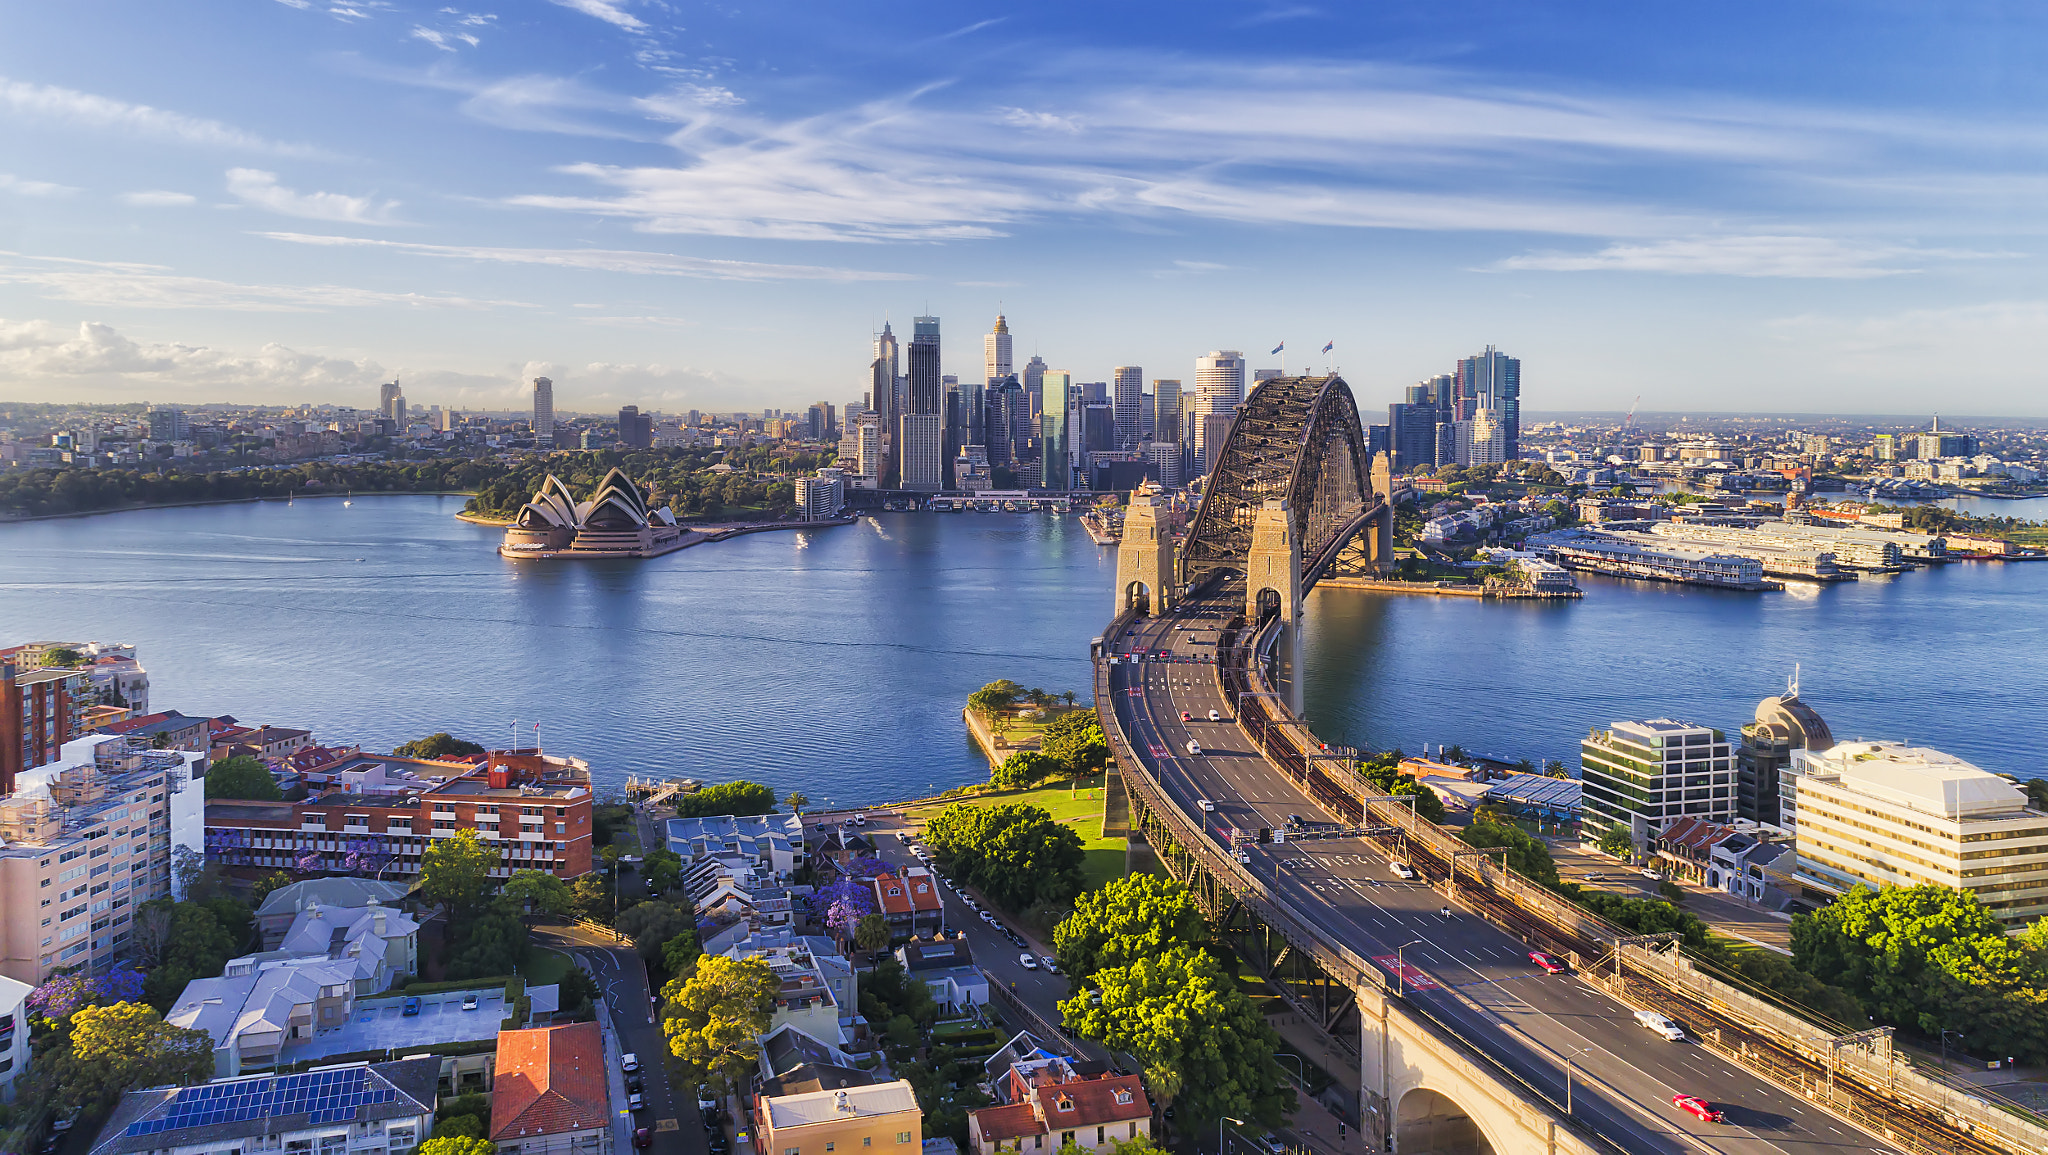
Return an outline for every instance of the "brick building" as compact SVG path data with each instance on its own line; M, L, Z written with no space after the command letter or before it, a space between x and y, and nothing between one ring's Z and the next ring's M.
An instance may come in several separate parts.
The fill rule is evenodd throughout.
M65 668L23 668L10 658L0 660L0 798L13 793L16 779L21 772L58 760L63 744L81 735L84 710L95 703L87 692L87 674Z

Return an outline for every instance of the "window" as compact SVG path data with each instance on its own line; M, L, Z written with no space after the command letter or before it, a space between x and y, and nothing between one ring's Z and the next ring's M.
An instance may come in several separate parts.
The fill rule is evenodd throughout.
M897 1133L896 1143L905 1144L911 1142L912 1136L911 1132L905 1131Z
M567 813L567 809L564 807L555 807L555 817L566 817Z
M801 1155L800 1148L796 1147L785 1148L784 1155Z
M1071 1131L1062 1132L1062 1146L1075 1143L1075 1132Z
M555 833L560 834L566 834L567 823L555 823Z
M832 1141L827 1141L825 1149L828 1153L836 1150L836 1144Z
M1136 1138L1138 1134L1138 1124L1133 1120L1129 1125L1129 1138Z
M1105 1142L1105 1128L1098 1125L1095 1143L1098 1147Z

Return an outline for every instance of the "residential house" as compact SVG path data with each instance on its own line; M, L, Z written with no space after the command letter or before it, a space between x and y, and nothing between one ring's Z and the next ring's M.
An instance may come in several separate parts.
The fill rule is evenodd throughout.
M410 1152L432 1133L442 1059L418 1056L393 1062L351 1064L285 1076L259 1075L222 1079L187 1087L170 1086L126 1092L90 1147L88 1155L196 1155L201 1152L264 1151L309 1155L352 1155L365 1152Z
M929 939L915 937L895 950L896 957L910 975L926 983L935 1001L942 1008L955 1013L966 1013L989 1002L988 978L973 962L970 944L963 930L950 939L938 934Z
M1152 1107L1138 1075L1114 1075L1103 1063L1077 1060L1039 1050L1017 1060L994 1082L997 1104L969 1113L969 1140L975 1155L992 1155L999 1151L1056 1151L1070 1144L1092 1153L1112 1152L1115 1144L1151 1134Z
M922 1116L910 1083L900 1079L891 1082L783 1096L757 1098L754 1113L755 1151L768 1155L922 1155Z
M944 924L944 909L936 878L927 867L913 866L905 869L900 876L885 872L871 879L878 911L883 914L893 936L914 936L926 928L936 934Z
M409 891L408 884L345 876L307 880L281 887L269 893L258 907L254 915L266 950L276 950L303 910L313 906L331 910L369 907L373 901L387 907L396 907Z
M578 1023L499 1032L488 1138L497 1145L498 1155L599 1155L610 1148L611 1114L605 1048L597 1023Z

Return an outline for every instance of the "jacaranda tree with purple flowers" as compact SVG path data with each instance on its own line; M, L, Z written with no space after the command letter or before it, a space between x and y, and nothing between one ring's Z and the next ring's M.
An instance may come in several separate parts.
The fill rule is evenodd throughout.
M843 941L851 937L861 918L875 910L872 887L866 883L843 878L814 892L809 902L812 918L822 923Z
M103 1005L139 999L143 992L145 976L125 961L103 975L71 973L52 976L27 996L26 1003L44 1018L55 1020L67 1019L78 1010L89 1005Z

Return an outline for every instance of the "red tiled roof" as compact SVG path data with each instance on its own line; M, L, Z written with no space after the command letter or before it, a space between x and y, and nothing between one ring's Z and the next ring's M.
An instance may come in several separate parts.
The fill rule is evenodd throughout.
M984 1108L971 1113L972 1125L979 1130L984 1141L990 1145L1022 1137L1047 1134L1047 1127L1037 1117L1030 1103L1019 1103L1009 1105Z
M170 717L169 712L159 712L114 723L104 728L104 732L119 735L152 723L162 721Z
M904 880L910 901L918 912L935 912L942 909L943 903L937 890L932 873L922 868L911 868L905 872Z
M885 873L876 876L872 881L877 902L884 914L909 914L913 909L903 881L892 874Z
M1063 1129L1076 1125L1094 1125L1150 1117L1151 1109L1138 1075L1076 1080L1037 1088L1036 1095L1051 1129ZM1072 1111L1060 1111L1057 1106L1062 1098L1071 1100ZM1117 1097L1119 1090L1128 1096L1128 1102L1119 1102Z
M543 1028L503 1031L498 1034L495 1080L491 1103L492 1141L501 1142L522 1137L600 1129L609 1125L610 1115L602 1038L596 1023L578 1023Z

